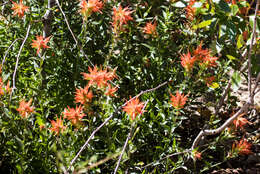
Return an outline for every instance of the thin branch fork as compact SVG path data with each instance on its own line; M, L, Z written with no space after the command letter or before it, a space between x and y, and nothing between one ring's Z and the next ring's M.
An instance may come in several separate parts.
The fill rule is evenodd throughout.
M154 88L148 89L144 91L142 91L137 95L132 98L116 109L104 122L94 130L90 136L86 141L84 145L81 147L79 151L76 155L71 161L67 171L69 171L76 160L82 152L87 146L90 141L94 136L104 125L108 123L108 121L114 117L115 113L118 113L119 111L120 110L129 102L142 95L146 93L152 92L158 89L163 86L164 86L170 82L172 81L166 81ZM66 173L65 171L64 173Z
M90 63L94 68L94 64L92 62L85 53L82 47L79 43L72 30L71 29L71 28L65 14L62 9L60 4L58 0L56 0L56 2L63 16L67 26L76 44L79 48L81 52L84 56Z
M6 56L7 58L8 53L11 48L18 40L22 40L22 38L18 38L14 40L8 48L5 53L4 57L2 61L2 68L5 62Z
M244 113L246 113L250 105L249 103L246 103L244 106L231 117L222 125L219 128L211 130L202 130L198 135L194 141L191 148L192 150L196 148L199 142L203 136L210 135L215 135L220 133L227 127L239 116Z
M118 169L123 155L129 140L131 138L133 130L134 127L136 122L134 121L131 126L129 133L125 142L122 150L117 163L116 167L114 171L114 174L116 174L116 173ZM149 100L148 99L142 109L142 112L140 113L143 113L145 108L146 108L146 106ZM142 114L137 115L139 116Z
M26 35L21 45L17 56L16 61L15 69L13 75L13 80L12 78L13 82L13 85L12 90L10 96L10 102L11 100L13 91L14 91L15 88L16 90L15 82L16 74L18 66L19 60L19 58L25 43L29 35L29 30L30 32L31 25L29 24L28 26Z

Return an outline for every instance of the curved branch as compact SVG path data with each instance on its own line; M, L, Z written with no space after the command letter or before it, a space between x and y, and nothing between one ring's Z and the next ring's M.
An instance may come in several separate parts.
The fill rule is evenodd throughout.
M130 138L131 138L134 126L136 122L134 121L131 126L130 130L124 145L120 155L118 159L117 165L114 171L114 174L116 174L117 171L121 161L122 157L127 145ZM146 106L149 100L147 100L143 108L142 107L142 111L141 113L143 113ZM142 114L138 114L140 115Z
M29 26L28 26L26 35L23 41L21 46L20 47L16 60L15 71L14 69L13 80L12 78L13 82L13 85L12 90L10 96L10 102L11 100L12 94L14 90L15 89L16 89L15 83L15 79L18 66L19 60L20 55L26 41L29 35L29 31L30 31L31 26L29 23Z
M58 0L56 0L56 2L63 16L67 26L76 44L79 48L81 52L84 56L90 63L94 68L94 64L92 62L85 53L81 45L80 45L73 32L71 29L65 14L62 9Z
M249 103L246 103L244 106L231 117L227 120L226 121L225 123L218 128L217 129L209 130L202 130L195 139L193 143L191 148L192 150L196 147L203 136L210 135L215 135L220 133L234 121L237 117L246 112L247 112L248 109L250 105Z
M8 53L11 48L18 40L22 40L22 38L18 38L14 40L8 48L6 52L5 53L4 57L2 61L2 66L3 68L3 64L5 63L6 56L7 58Z
M142 91L137 95L132 98L126 102L114 111L102 124L95 129L87 140L73 159L72 159L68 168L68 172L69 171L76 160L82 152L87 146L89 142L94 136L96 133L97 132L116 114L114 113L118 113L121 108L123 108L127 103L140 96L146 93L152 92L165 85L169 83L171 81L167 81L163 83L154 88L148 89L149 90Z

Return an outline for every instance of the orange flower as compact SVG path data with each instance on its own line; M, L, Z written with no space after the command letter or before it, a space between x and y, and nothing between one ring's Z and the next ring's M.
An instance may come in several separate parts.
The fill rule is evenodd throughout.
M173 104L172 105L175 109L179 109L183 108L187 100L187 95L185 96L178 91L176 92L176 96L172 96L174 95L170 94L171 95L171 99L169 100L173 101L169 104Z
M191 57L191 55L189 52L186 54L181 55L181 63L183 67L184 67L186 71L190 72L191 71L196 60L196 57Z
M70 108L68 105L68 109L65 109L63 113L64 117L65 118L69 119L71 121L73 125L76 125L81 122L79 121L86 115L83 113L83 109L82 106L76 106L76 110L75 108Z
M196 58L200 63L200 65L205 65L207 67L216 66L217 64L216 65L216 60L218 59L217 57L213 57L210 55L211 53L212 52L208 49L203 49L202 47L202 43L200 43L200 44L193 52L194 57L196 57Z
M216 77L213 76L205 78L206 85L209 87L211 86L215 79L215 78Z
M193 153L195 159L197 159L201 160L202 159L201 154L200 152L196 151Z
M144 33L156 36L157 34L156 28L157 24L155 21L153 25L152 22L147 22L145 28L144 26L143 31Z
M115 97L114 93L119 89L116 87L112 88L110 84L108 84L108 88L105 93L105 95L113 97Z
M130 116L131 120L134 120L138 114L142 114L142 110L144 106L144 103L139 101L139 99L137 98L135 98L131 100L131 96L130 98L131 102L130 100L123 108L123 112L124 111Z
M50 130L55 133L55 135L59 135L60 132L63 132L64 128L65 130L66 128L67 127L63 126L63 120L60 118L62 117L58 118L57 118L56 122L53 120L51 120L52 129L51 127Z
M102 13L100 9L103 7L103 3L101 1L97 0L88 0L88 2L85 0L81 0L80 5L81 10L80 11L84 18L87 19L89 15L90 16L92 13L93 12L98 12Z
M203 61L203 58L206 56L210 55L210 51L207 49L203 49L202 46L202 41L199 46L193 51L193 55L195 56L198 61Z
M195 15L196 8L192 7L196 1L197 0L190 0L188 6L185 8L186 12L186 18L190 20L194 20L193 19Z
M27 118L29 114L34 112L34 107L30 107L31 103L32 103L32 99L29 100L29 102L25 102L24 98L21 102L20 100L20 103L19 108L16 109L22 117L23 118Z
M76 89L75 99L76 103L86 104L87 103L91 101L93 97L93 94L91 90L90 91L88 86L87 85L84 89L80 88L81 89Z
M113 10L113 15L112 20L113 18L112 27L113 25L113 30L116 34L118 31L122 31L122 26L123 24L127 24L128 21L133 20L132 16L131 18L131 13L134 11L130 11L128 7L125 7L123 10L121 4L118 9L114 7Z
M90 73L82 73L85 80L89 80L88 86L95 85L97 85L100 89L108 84L107 81L110 80L114 80L112 79L116 78L116 73L115 75L116 67L112 72L108 72L107 69L102 70L102 67L99 71L97 67L98 66L94 66L93 70L91 67L88 68Z
M251 124L251 122L250 122L245 118L241 117L245 114L241 114L243 115L238 116L236 120L233 121L234 126L235 124L235 128L236 130L239 126L241 129L245 129L242 127L246 124Z
M233 143L232 147L232 151L236 151L241 155L247 155L252 153L250 149L251 149L252 144L248 143L246 139L241 139L239 143L235 142L237 143Z
M13 7L11 9L14 11L13 16L18 15L19 18L22 18L24 16L24 12L26 12L30 10L28 9L29 7L24 5L22 2L22 0L20 0L19 4L15 2L11 1L13 5Z
M200 64L205 65L207 66L205 67L212 67L217 66L216 61L218 58L217 57L213 57L209 55L205 57L204 58L202 63Z
M37 54L39 54L41 48L49 48L51 47L47 46L47 42L48 43L51 36L48 37L44 39L43 36L36 36L36 40L31 40L34 42L30 45L32 45L32 48L37 48Z

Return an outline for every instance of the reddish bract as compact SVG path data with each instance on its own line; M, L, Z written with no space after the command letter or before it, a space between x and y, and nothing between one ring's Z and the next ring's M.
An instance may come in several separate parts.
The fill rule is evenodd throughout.
M32 99L29 100L29 102L27 102L23 99L24 100L20 101L19 108L16 109L22 117L23 118L27 118L29 114L33 113L34 111L34 107L30 106L32 102Z
M176 92L176 96L172 96L174 95L170 94L171 95L171 99L169 100L173 101L169 104L173 104L172 105L175 109L179 109L183 108L187 100L187 95L185 96L178 91Z
M36 40L31 40L34 42L30 45L32 45L32 48L36 48L37 50L37 54L39 54L40 50L40 49L45 48L49 48L51 47L47 46L47 44L49 41L50 37L48 37L44 39L43 36L36 36Z
M22 2L22 0L20 0L19 4L15 2L11 1L13 5L13 7L11 9L14 11L13 16L18 15L19 18L22 18L24 16L24 12L26 12L30 10L28 9L29 7L24 5Z
M68 109L65 109L63 113L64 117L65 118L66 118L71 121L73 125L76 125L81 122L81 119L86 115L83 113L83 109L82 106L76 106L76 108L70 108L68 105Z
M52 120L51 121L52 128L49 129L57 135L59 135L60 132L63 132L64 128L65 130L66 128L67 127L63 126L63 120L62 121L61 116L59 119L58 117L56 121Z
M139 99L137 98L135 98L131 100L131 96L130 99L131 101L126 104L127 105L123 107L123 111L124 111L130 116L131 120L134 120L135 119L137 115L142 114L142 110L144 106L144 103L139 101Z

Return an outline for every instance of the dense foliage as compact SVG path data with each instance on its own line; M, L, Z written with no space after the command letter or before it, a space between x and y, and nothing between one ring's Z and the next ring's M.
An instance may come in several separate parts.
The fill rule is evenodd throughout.
M226 129L219 134L210 136L204 140L195 148L191 149L193 141L202 129L219 127L238 110L237 99L228 91L228 97L221 108L216 107L222 97L232 72L232 90L238 89L242 76L248 77L246 71L240 71L248 62L248 57L242 53L251 51L251 73L254 78L260 70L258 57L260 44L259 33L260 22L259 13L255 16L255 2L244 1L212 0L183 1L175 0L136 0L119 2L115 0L79 0L75 1L35 0L5 1L1 4L0 27L0 52L2 64L1 69L0 88L0 169L1 173L110 173L114 171L120 158L117 173L144 173L208 173L229 160L253 153L252 146L259 143L259 139L248 139L246 127L255 132L259 125L250 123L249 119L254 119L253 114L243 113ZM88 144L75 161L70 164L88 138L91 138ZM101 129L96 129L105 122ZM174 156L166 156L176 153Z

